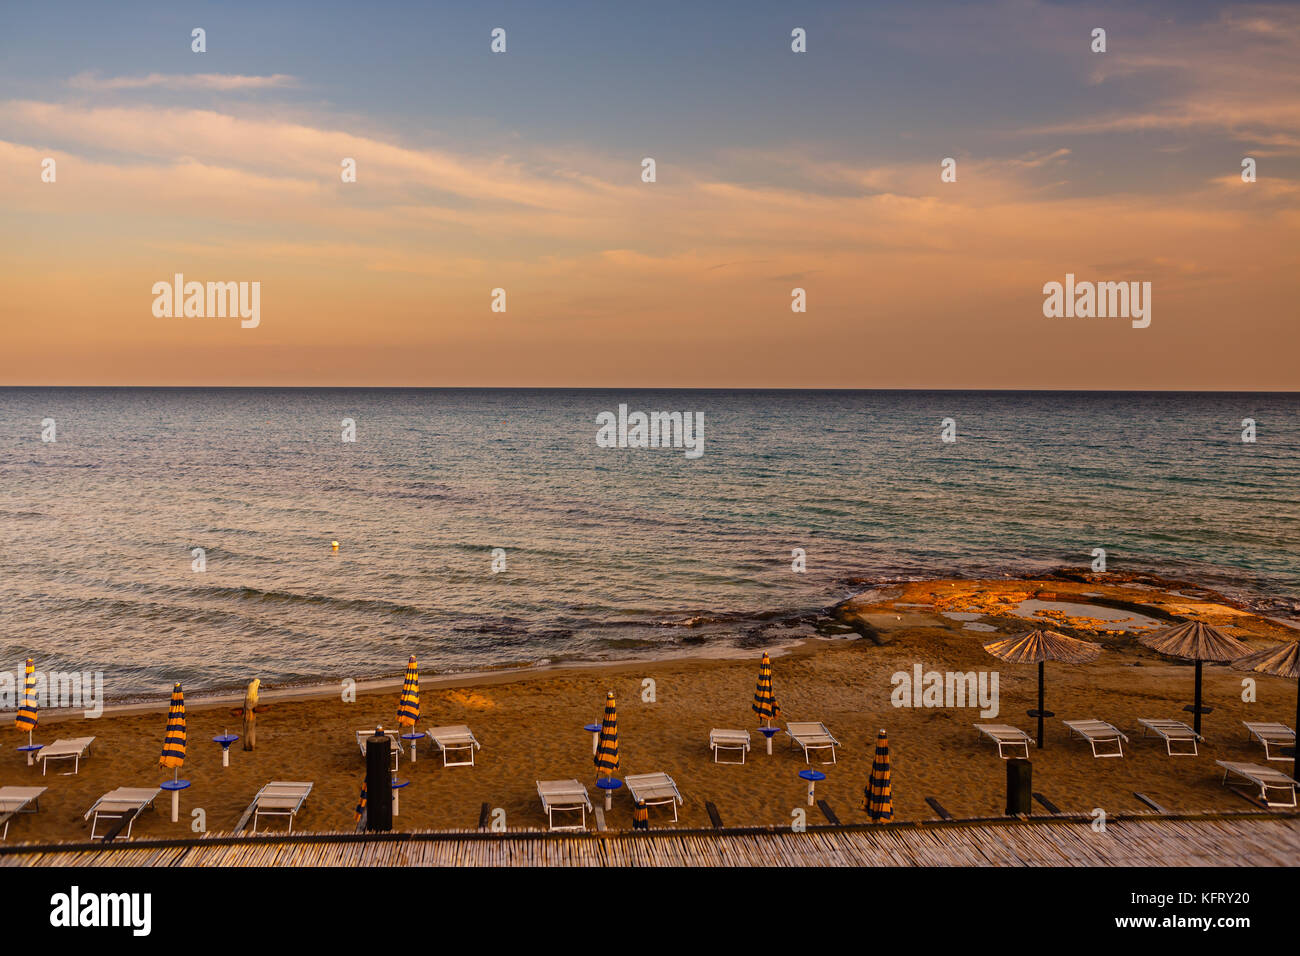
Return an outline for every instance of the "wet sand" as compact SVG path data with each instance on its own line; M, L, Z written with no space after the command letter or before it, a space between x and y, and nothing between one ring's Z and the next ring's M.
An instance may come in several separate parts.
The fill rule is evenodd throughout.
M578 777L598 801L587 722L598 722L606 690L618 698L621 774L665 771L675 778L685 799L679 826L708 827L705 801L712 801L727 825L788 825L799 807L820 823L821 811L806 806L803 755L778 734L770 758L758 733L745 765L715 765L707 745L710 728L756 728L750 706L758 669L757 653L745 660L678 660L486 675L424 687L421 726L468 723L483 745L474 767L446 768L425 742L414 765L402 759L399 829L473 828L483 803L504 810L508 829L545 827L536 780ZM887 729L891 746L895 819L922 820L936 816L924 799L931 795L956 817L997 816L1004 808L1005 769L992 744L977 736L978 708L894 708L892 675L920 664L927 671L998 671L1001 713L986 720L1036 730L1024 712L1036 703L1036 667L1002 664L983 651L983 643L1036 625L995 610L1003 587L1039 594L1070 588L1022 582L934 582L862 598L846 614L870 623L871 637L811 640L774 660L774 687L786 720L823 720L843 744L836 766L814 765L828 774L816 790L844 823L866 821L860 802L872 761L877 730ZM1243 674L1222 665L1205 667L1205 700L1216 709L1204 719L1201 756L1170 758L1158 738L1140 739L1139 717L1191 718L1181 710L1192 699L1193 667L1161 658L1106 622L1102 633L1079 632L1056 620L1063 631L1102 641L1106 651L1094 665L1047 664L1047 707L1058 715L1047 722L1046 748L1032 749L1033 787L1066 812L1143 811L1136 790L1174 811L1248 810L1248 801L1221 786L1216 758L1264 763L1262 748L1247 737L1242 720L1293 721L1296 682L1257 675L1258 702L1242 702ZM230 702L192 702L188 714L188 757L180 775L194 784L181 795L181 822L170 823L170 796L165 792L132 831L137 838L183 837L232 829L259 787L271 780L310 780L316 785L295 830L351 830L364 767L353 736L356 729L396 725L396 687L343 702L341 692L270 701L258 720L256 752L232 747L230 766L223 770L214 734L241 731ZM48 776L24 765L13 730L0 784L48 786L39 813L12 821L8 843L84 839L90 830L80 817L99 795L116 787L156 785L171 775L158 766L166 706L83 719L43 712L37 741L94 735L96 751L75 776L53 762ZM1132 737L1123 759L1093 759L1086 742L1067 739L1063 718L1108 719ZM999 631L973 631L940 612L962 604L954 590L976 587L989 613L975 620ZM1263 647L1288 634L1223 608L1236 633ZM631 827L631 802L626 789L616 792L609 827ZM651 827L672 826L670 812L655 807ZM1134 596L1119 589L1104 589L1112 599ZM1290 773L1290 761L1269 764ZM203 810L202 827L191 816Z

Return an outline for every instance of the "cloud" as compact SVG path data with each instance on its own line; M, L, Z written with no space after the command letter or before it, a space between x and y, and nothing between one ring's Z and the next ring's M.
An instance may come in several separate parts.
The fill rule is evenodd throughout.
M142 76L103 77L91 72L82 72L68 79L68 85L75 89L90 91L108 91L146 89L229 92L273 88L291 88L299 86L298 78L285 74L275 74L267 76L258 76L231 74L168 74L152 73Z
M1184 23L1157 21L1135 23L1131 31L1111 38L1111 51L1090 57L1089 82L1097 86L1112 86L1134 105L1029 128L1021 132L1051 135L1088 135L1156 130L1224 132L1273 149L1271 155L1300 153L1300 73L1296 69L1295 49L1300 48L1300 11L1293 7L1256 5L1221 13L1218 18Z

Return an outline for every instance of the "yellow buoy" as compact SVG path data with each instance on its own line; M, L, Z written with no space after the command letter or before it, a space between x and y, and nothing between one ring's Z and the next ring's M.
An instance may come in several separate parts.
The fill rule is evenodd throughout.
M335 540L336 541L332 541L332 551L338 551L339 547L339 543Z

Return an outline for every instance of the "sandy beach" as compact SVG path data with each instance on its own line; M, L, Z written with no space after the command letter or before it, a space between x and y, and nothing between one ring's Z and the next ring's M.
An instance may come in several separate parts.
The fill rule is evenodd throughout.
M481 675L425 687L422 725L468 723L483 745L474 767L445 768L427 743L413 765L404 757L398 829L475 827L482 803L504 810L509 829L544 827L535 780L578 777L598 800L587 723L598 720L606 690L616 693L623 774L665 771L676 779L685 799L679 826L708 827L705 801L713 802L727 826L789 824L795 808L805 807L804 757L779 734L770 758L758 733L744 766L716 765L706 744L711 727L755 729L750 707L759 661L695 659ZM929 582L869 594L842 608L845 619L870 622L870 637L810 640L774 659L774 685L786 720L823 720L844 745L817 790L843 822L865 822L860 804L879 729L888 730L892 756L895 820L924 820L936 816L924 799L933 796L955 817L997 816L1003 811L1005 772L993 746L977 737L978 708L891 706L892 674L914 670L998 672L1001 710L994 720L1033 731L1036 668L998 663L981 646L998 635L943 616L940 609L973 605L988 610L974 622L1022 633L1034 623L997 610L1022 594L1069 597L1085 593L1145 601L1211 619L1262 647L1286 636L1286 628L1210 601L1191 609L1182 595L1112 586L1013 581L1009 582ZM1143 810L1134 790L1175 811L1246 809L1247 801L1221 785L1216 759L1264 761L1259 744L1247 740L1242 720L1292 721L1295 707L1295 682L1257 675L1258 701L1242 702L1243 674L1223 666L1205 667L1206 738L1199 757L1170 758L1158 738L1140 739L1139 717L1187 718L1181 709L1192 698L1192 667L1150 653L1112 622L1055 619L1063 631L1100 641L1106 650L1096 664L1047 667L1047 746L1031 750L1034 788L1066 812ZM182 795L180 823L170 823L168 795L135 824L136 838L191 837L194 810L203 809L206 831L230 831L259 787L273 779L314 781L315 788L295 828L350 831L364 767L353 732L379 724L396 726L397 684L344 703L341 692L270 700L258 720L257 750L231 749L230 767L223 769L214 735L240 729L229 702L193 701L188 712L188 756L181 775L193 783ZM10 750L3 783L48 786L39 813L14 820L8 842L78 840L89 834L81 815L100 794L119 786L148 786L169 776L157 764L166 715L161 703L89 720L43 713L37 741L94 735L95 752L73 776L56 762L45 777ZM1123 759L1093 759L1085 742L1069 740L1061 719L1096 717L1113 722L1132 737ZM631 827L631 803L625 789L616 794L607 824L614 829ZM651 828L673 825L666 808L651 811ZM823 822L819 809L810 808L810 821Z

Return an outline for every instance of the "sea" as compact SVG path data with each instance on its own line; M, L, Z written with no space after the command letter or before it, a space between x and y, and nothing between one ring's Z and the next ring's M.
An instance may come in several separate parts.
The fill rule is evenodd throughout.
M423 675L769 647L814 633L834 635L828 608L869 587L928 577L1011 577L1094 564L1103 548L1107 570L1148 572L1216 589L1262 613L1300 625L1300 395L1292 393L540 389L0 388L0 669L17 669L28 655L44 670L103 671L106 697L119 700L161 698L177 680L191 693L232 691L257 676L269 687L397 675L415 653ZM675 447L601 447L599 428L622 413L680 412L702 423L701 454Z

